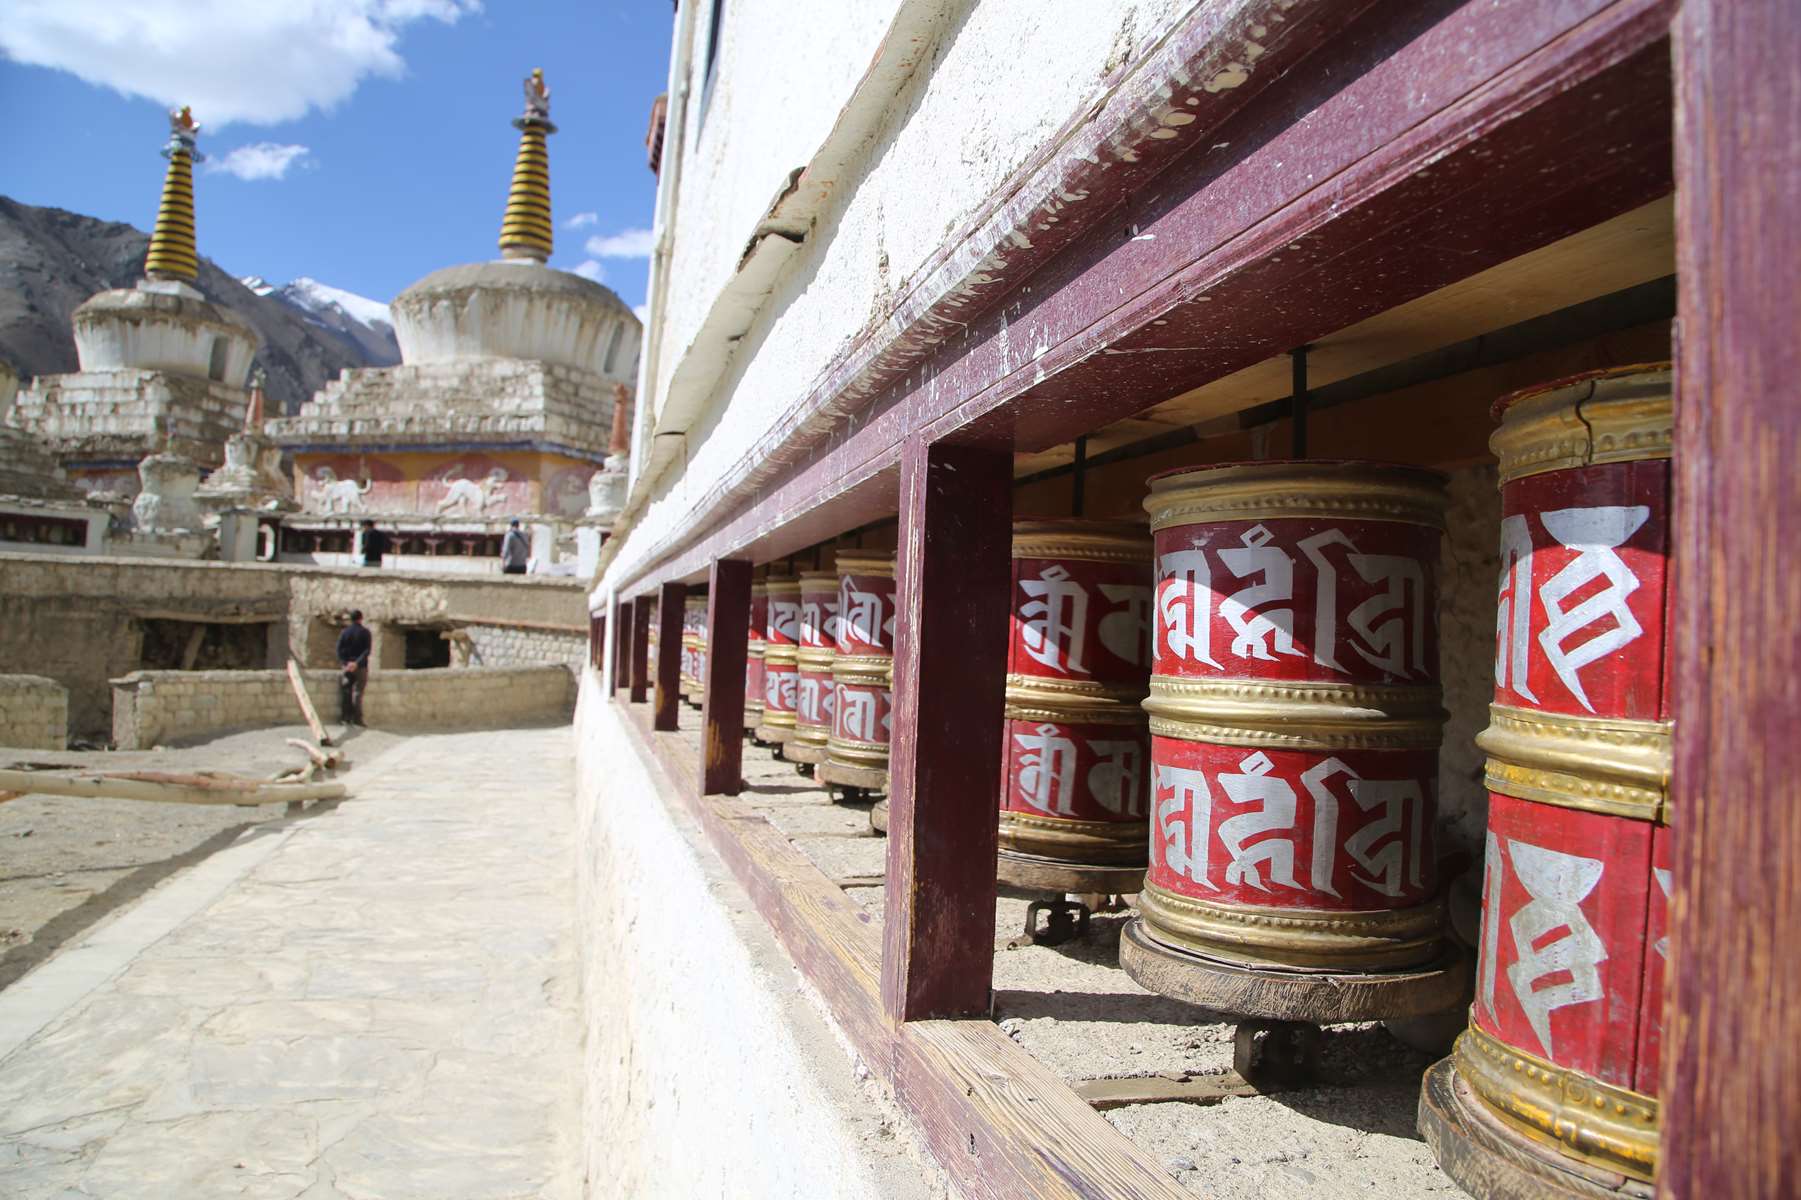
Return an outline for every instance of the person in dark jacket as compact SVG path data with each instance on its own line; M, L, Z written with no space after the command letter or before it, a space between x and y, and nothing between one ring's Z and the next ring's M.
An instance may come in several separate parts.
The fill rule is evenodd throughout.
M340 679L341 718L345 725L363 726L361 703L369 674L369 660L372 649L372 634L362 623L361 610L351 610L350 624L341 634L337 644L336 653L342 671Z
M503 540L501 552L502 572L508 574L523 574L527 572L530 553L529 541L522 532L519 521L515 519L510 522L510 526Z
M381 568L383 557L389 547L389 537L375 527L372 520L364 519L362 523L362 566L367 567Z

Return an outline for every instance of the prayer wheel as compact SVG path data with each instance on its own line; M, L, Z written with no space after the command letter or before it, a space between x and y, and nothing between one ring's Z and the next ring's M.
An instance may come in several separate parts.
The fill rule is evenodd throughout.
M768 601L767 582L761 578L752 583L747 645L747 660L743 728L753 735L762 719L764 708L765 667L764 662Z
M841 551L836 558L839 582L835 652L830 666L834 700L825 757L816 770L818 780L834 787L879 792L887 790L896 590L893 552Z
M699 705L703 693L706 670L706 600L704 596L688 596L684 602L680 689L680 694L692 704Z
M1658 1157L1658 1081L1671 850L1667 818L1672 749L1666 625L1670 602L1671 374L1666 364L1591 373L1502 398L1494 437L1502 497L1494 694L1489 726L1476 740L1487 756L1488 815L1475 1001L1451 1057L1427 1072L1419 1124L1444 1170L1474 1196L1580 1197L1649 1194Z
M1122 936L1121 966L1150 989L1246 1018L1312 1023L1410 1017L1451 1008L1467 987L1469 964L1445 939L1446 912L1435 871L1437 752L1443 723L1436 633L1437 568L1446 501L1442 476L1422 469L1356 462L1298 461L1219 465L1155 475L1147 500L1156 548L1154 661L1148 700L1153 778L1149 868L1139 914Z
M783 747L782 756L792 762L809 766L823 762L832 725L835 702L832 671L837 636L839 579L836 569L803 570L799 577L801 611L795 735Z
M1013 527L1011 612L999 825L998 877L1004 884L1051 893L1133 893L1140 890L1146 863L1149 739L1144 708L1150 670L1151 538L1143 527L1129 523L1077 520L1020 520Z
M760 742L784 745L795 736L798 686L797 658L800 612L799 581L792 577L770 576L765 584L767 611L764 639L763 713L755 735Z

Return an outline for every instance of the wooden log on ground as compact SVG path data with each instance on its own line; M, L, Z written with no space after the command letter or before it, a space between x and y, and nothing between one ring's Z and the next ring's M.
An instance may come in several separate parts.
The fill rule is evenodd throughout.
M102 775L80 775L0 769L0 790L81 798L111 798L170 803L187 803L253 806L287 801L341 799L350 793L344 783L280 784L238 777L210 775L181 775L152 772L131 772Z
M324 727L307 693L300 666L296 660L290 656L287 663L287 672L293 690L309 728L319 746L329 746L333 744Z
M337 749L328 751L298 738L287 738L286 743L304 751L315 765L322 770L334 769L342 765L344 761L341 751Z

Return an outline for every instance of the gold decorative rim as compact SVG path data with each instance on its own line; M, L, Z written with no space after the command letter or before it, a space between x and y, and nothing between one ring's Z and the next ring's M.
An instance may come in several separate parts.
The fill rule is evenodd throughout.
M1673 443L1672 371L1669 363L1651 363L1579 375L1509 394L1494 405L1502 423L1488 441L1498 460L1501 484L1535 474L1608 463L1669 458Z
M766 646L764 657L766 666L792 666L797 664L798 658L798 649L791 645L776 644Z
M822 568L800 571L798 579L798 587L801 594L836 594L839 589L839 573L833 569Z
M790 730L797 728L797 714L791 711L772 709L765 706L762 724L772 727Z
M823 751L829 742L829 727L824 724L814 724L802 722L797 719L795 723L795 741L804 746L816 748Z
M1062 559L1142 564L1148 567L1153 553L1153 543L1147 529L1133 522L1066 519L1062 520L1020 520L1014 522L1010 556L1016 559Z
M892 686L893 661L891 657L867 655L837 655L832 660L830 669L834 682L888 688Z
M835 649L823 647L802 647L797 650L796 660L800 670L818 673L829 673L835 658Z
M1005 678L1005 694L1008 702L1053 707L1097 705L1110 707L1122 705L1136 707L1146 695L1146 686L1135 684L1110 684L1089 680L1064 680L1010 672Z
M778 595L798 595L800 587L799 580L793 577L770 577L765 584L767 594L771 597Z
M698 648L701 643L700 635L693 633L685 633L681 636L680 643L683 647L690 648Z
M1493 791L1530 801L1648 821L1667 821L1670 777L1673 759L1673 724L1669 722L1590 717L1537 711L1496 704L1490 706L1491 724L1475 738L1477 744L1488 756L1484 784Z
M845 740L835 736L829 736L826 742L827 757L844 765L861 769L887 769L890 757L890 745L886 743L869 743Z
M895 575L895 553L855 550L839 551L836 560L838 576L851 575L864 575L891 578Z
M1438 957L1444 935L1445 909L1442 897L1402 909L1348 911L1276 908L1208 902L1172 893L1148 880L1138 902L1143 920L1159 941L1211 957L1255 965L1362 970L1403 968L1429 963Z
M747 657L751 659L760 659L764 658L768 644L762 641L752 641L747 644Z
M1443 476L1424 469L1397 465L1303 460L1290 462L1249 463L1200 468L1153 477L1144 503L1154 531L1200 523L1248 521L1290 518L1309 519L1325 518L1396 521L1443 530L1447 500Z
M1245 746L1326 750L1349 749L1425 749L1438 747L1446 715L1437 685L1393 686L1295 682L1271 682L1241 679L1212 680L1153 676L1143 707L1150 715L1151 732L1160 736Z
M1002 849L1084 865L1121 866L1143 866L1148 856L1149 825L1145 820L1110 822L1044 817L1004 809L999 815L999 845Z
M1143 730L1147 723L1144 712L1137 705L1083 707L1071 705L1044 707L1007 702L1003 711L1006 720L1036 723L1050 723L1062 725L1113 725Z
M1509 1125L1579 1161L1646 1182L1654 1180L1659 1148L1659 1100L1557 1065L1519 1050L1471 1025L1458 1039L1452 1054L1458 1071L1478 1097Z

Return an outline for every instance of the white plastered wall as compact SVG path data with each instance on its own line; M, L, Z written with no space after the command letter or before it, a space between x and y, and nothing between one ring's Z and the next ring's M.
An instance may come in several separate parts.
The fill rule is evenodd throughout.
M689 819L673 810L637 750L617 705L604 698L594 672L584 671L578 711L578 890L582 928L585 1047L584 1145L588 1196L648 1200L704 1196L916 1200L948 1194L891 1104L867 1081L761 917Z
M608 573L615 577L635 569L638 556L682 522L695 498L708 492L808 389L859 332L879 320L936 249L1057 129L1103 94L1106 77L1192 6L1189 0L982 0L948 23L935 54L896 97L861 166L838 181L839 199L807 238L738 348L700 420L688 430L684 460L664 478ZM696 140L692 100L687 158L674 214L676 241L667 301L652 322L666 321L655 380L662 391L787 171L802 164L848 99L880 38L861 24L841 44L871 45L776 101L748 98L808 72L825 57L816 50L853 6L815 3L807 8L834 11L818 32L779 4L744 5L731 9L718 82L704 130ZM695 77L704 69L704 35L696 45Z

